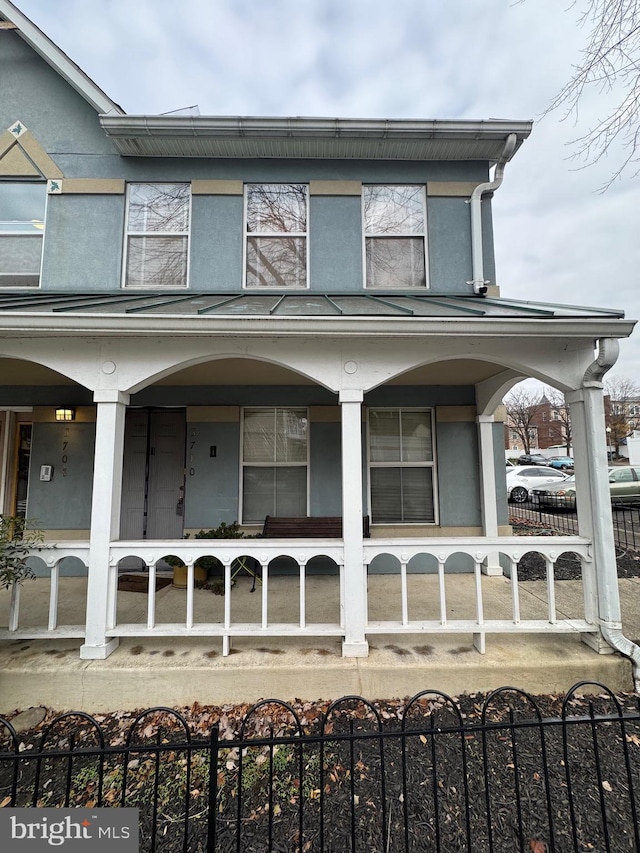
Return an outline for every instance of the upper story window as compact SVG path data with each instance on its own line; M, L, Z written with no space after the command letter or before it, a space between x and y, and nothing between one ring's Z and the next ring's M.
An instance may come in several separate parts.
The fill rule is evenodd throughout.
M0 181L0 285L10 287L35 287L39 286L43 241L46 200L46 184L42 182L26 182Z
M176 287L187 287L188 250L190 215L190 185L186 183L133 183L128 186L125 261L125 286Z
M366 287L378 289L404 289L423 288L427 287L426 266L426 197L424 185L368 185L363 187L363 209L365 240Z
M245 282L247 288L264 287L283 289L307 287L307 249L308 187L303 184L248 184L246 188L246 215Z
M371 519L373 523L434 523L436 519L435 506L434 456L432 414L431 410L403 409L371 409L369 413L369 474Z

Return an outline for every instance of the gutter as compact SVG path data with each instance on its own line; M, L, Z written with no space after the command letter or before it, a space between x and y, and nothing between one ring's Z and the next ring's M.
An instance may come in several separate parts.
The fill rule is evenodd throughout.
M488 282L484 277L484 264L482 240L482 217L481 206L482 196L499 188L502 183L506 164L512 157L515 151L517 143L517 133L511 132L508 136L501 155L497 162L493 181L482 183L475 187L470 200L471 210L472 271L472 280L467 284L472 284L474 293L482 296L486 295Z

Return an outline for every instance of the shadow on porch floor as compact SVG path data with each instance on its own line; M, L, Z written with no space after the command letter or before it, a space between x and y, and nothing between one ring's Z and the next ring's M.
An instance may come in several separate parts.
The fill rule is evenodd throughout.
M471 635L378 634L370 636L369 658L342 658L339 638L262 637L233 639L232 653L224 658L219 637L127 637L106 661L79 660L80 639L7 640L0 643L0 714L42 703L59 711L70 709L96 712L161 704L174 706L254 701L263 697L329 699L353 693L372 699L408 696L428 687L454 694L492 689L507 684L536 693L563 692L579 680L597 680L616 690L633 690L631 663L617 654L598 655L573 635L487 635L485 656L474 650ZM397 618L397 575L374 575L369 578L370 619ZM326 578L308 579L309 621L334 621L338 603L337 584ZM297 579L272 577L269 589L270 619L296 620L298 612ZM620 580L624 631L631 640L640 637L640 578ZM81 578L65 578L60 593L60 622L84 622L85 581ZM250 593L250 578L240 578L233 590L232 608L235 621L258 618L261 591ZM507 615L511 593L510 581L500 578L482 578L486 613ZM48 601L48 584L40 579L22 600L21 625L38 623ZM582 582L566 580L555 585L559 617L572 617L581 611ZM448 610L456 615L473 607L472 578L458 575L448 590ZM536 581L520 584L521 605L531 618L545 614L546 584ZM118 622L138 622L146 620L146 594L119 593ZM220 619L225 598L200 589L195 594L194 621ZM433 577L421 575L409 579L413 588L411 605L427 611L437 607ZM186 592L168 587L157 592L157 621L179 621L177 610ZM6 624L6 593L0 593L0 624Z

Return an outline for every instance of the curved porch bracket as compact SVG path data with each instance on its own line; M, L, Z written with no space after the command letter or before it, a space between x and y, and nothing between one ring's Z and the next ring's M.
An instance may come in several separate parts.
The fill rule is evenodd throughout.
M491 415L501 403L505 394L509 392L513 386L519 382L529 378L514 370L507 369L497 375L476 383L475 389L476 393L476 405L478 415Z
M583 385L590 387L598 386L601 387L604 374L613 367L617 360L619 355L619 343L617 339L611 338L598 339L598 353L596 358L584 373Z

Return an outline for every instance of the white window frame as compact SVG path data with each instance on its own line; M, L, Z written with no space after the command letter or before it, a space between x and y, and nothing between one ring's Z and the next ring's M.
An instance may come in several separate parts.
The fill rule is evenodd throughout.
M253 293L272 292L303 292L310 289L310 264L309 235L310 197L308 184L302 181L274 182L251 181L244 184L243 215L243 229L244 233L243 246L243 269L242 288ZM252 286L247 283L247 260L249 239L262 237L270 239L305 238L305 285L285 288L276 285L270 286ZM302 232L294 231L281 232L253 231L248 231L248 191L250 186L263 186L267 187L294 186L304 186L306 190L306 231Z
M362 249L363 288L373 293L406 293L423 292L430 289L428 237L427 203L426 184L414 183L403 184L395 182L381 182L379 183L366 183L362 185L361 208L362 234ZM367 239L391 239L395 237L402 239L410 238L417 239L422 239L425 271L425 283L423 287L396 288L389 290L377 287L367 287L367 270L366 243ZM380 233L369 233L366 228L365 213L365 191L367 187L378 187L376 186L399 187L419 187L422 192L423 218L423 234L409 233L386 236Z
M305 511L307 517L309 516L310 498L310 423L308 407L300 406L251 406L241 407L240 428L239 479L239 509L238 513L242 524L257 524L257 521L244 521L244 430L245 412L260 410L273 412L275 417L275 413L279 410L294 410L306 412L307 425L306 458L304 462L293 463L266 462L261 463L253 462L246 463L248 467L278 468L301 467L306 468L306 493L305 497L306 505Z
M191 183L187 181L131 181L127 183L125 201L125 216L124 239L121 288L128 290L165 290L169 292L173 289L183 291L189 289L190 283L190 251L192 220L192 205L193 195L191 189ZM186 254L185 285L127 284L127 273L129 242L129 237L186 237ZM170 184L187 186L189 190L188 211L188 226L186 230L178 231L133 231L129 229L130 190L132 186L147 185L167 185Z
M23 274L17 273L10 273L0 269L0 290L6 289L17 289L32 292L42 288L42 276L47 215L48 211L48 202L49 198L47 181L41 180L29 180L17 178L10 178L5 181L0 181L0 189L3 184L23 184L38 185L43 187L45 196L43 226L41 234L35 234L31 229L4 231L0 225L0 241L6 236L26 236L32 239L38 238L41 242L40 261L38 271L38 281L37 285L3 284L3 276L10 276L15 279L19 278Z
M422 407L400 406L373 406L367 408L366 431L367 485L367 508L372 526L401 526L414 527L439 525L439 507L436 436L435 423L435 408L426 406ZM434 521L423 521L409 522L405 521L391 522L373 522L372 506L371 472L372 467L398 468L403 467L427 467L432 469L432 481L434 516ZM415 461L404 463L400 461L388 462L371 462L371 443L370 414L375 411L384 411L399 412L401 417L403 412L414 412L427 413L429 416L431 432L432 460L423 463L419 463Z

